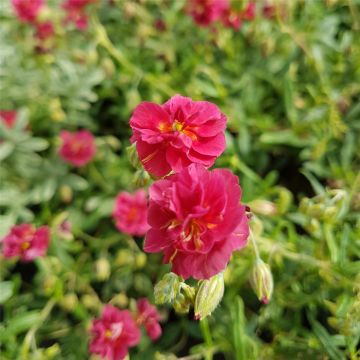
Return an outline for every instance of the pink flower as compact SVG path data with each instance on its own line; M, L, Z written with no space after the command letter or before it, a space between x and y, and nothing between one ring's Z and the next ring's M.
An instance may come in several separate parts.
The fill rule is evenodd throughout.
M44 21L46 22L38 23L35 26L36 30L35 35L35 37L40 40L42 40L42 41L53 37L55 32L53 23L50 21Z
M141 334L130 312L126 310L121 311L111 305L106 305L103 311L100 319L94 320L90 331L93 337L89 347L91 353L99 355L104 358L110 360L120 360L125 358L128 352L128 348L137 345L140 340Z
M159 322L161 319L160 315L157 310L155 306L150 303L146 298L142 298L137 301L137 308L138 314L137 312L136 322L140 325L144 325L144 326L149 337L154 341L158 339L162 335L162 330Z
M13 128L16 122L17 113L16 111L8 110L0 110L0 120L4 123L7 128Z
M148 222L151 227L146 236L144 246L145 252L164 252L164 263L172 263L172 271L186 279L191 276L197 279L207 279L225 269L233 251L241 249L246 245L249 232L248 221L245 211L245 206L240 204L241 190L236 176L226 169L217 169L209 171L199 164L192 164L181 172L165 179L156 181L150 188L150 200L148 214Z
M248 20L253 20L256 16L256 3L254 2L249 2L245 8L242 14L243 19Z
M241 18L241 14L229 8L229 10L223 13L221 20L226 27L232 28L235 30L239 30L242 24Z
M114 207L113 212L113 217L115 221L117 227L119 231L132 235L143 236L149 228L147 221L147 199L145 190L140 189L133 194L126 192L120 192L116 198Z
M36 20L38 16L40 11L44 4L44 0L12 0L12 5L15 11L17 16L21 22L28 23L34 23Z
M136 147L144 168L153 175L160 177L167 175L171 170L178 172L192 163L199 163L207 167L212 166L217 158L225 149L225 140L224 131L226 127L226 116L222 114L217 106L207 101L195 101L186 97L176 95L162 105L149 102L144 102L137 106L130 120L130 125L133 131L132 142L136 142Z
M187 12L199 26L207 26L216 21L220 19L224 12L229 10L229 0L188 0L187 7Z
M98 0L65 0L62 5L62 7L67 13L66 21L74 23L78 30L86 30L88 23L88 18L86 12L86 7L91 4L96 2Z
M50 233L48 226L42 226L37 229L31 224L14 225L9 234L4 237L1 241L3 245L3 255L8 258L18 256L25 262L30 261L38 257L43 256L46 254L49 244Z
M62 145L60 148L59 153L63 160L70 163L75 166L79 167L83 166L92 160L96 152L95 138L89 131L85 130L81 130L76 132L72 133L68 131L61 131L60 136L62 140Z

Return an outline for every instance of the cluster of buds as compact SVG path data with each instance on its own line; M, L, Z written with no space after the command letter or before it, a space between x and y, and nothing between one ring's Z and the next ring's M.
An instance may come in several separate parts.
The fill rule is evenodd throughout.
M222 272L206 280L200 280L194 288L183 281L182 278L173 273L166 274L155 286L155 303L160 304L170 303L176 312L184 314L189 312L192 306L194 309L194 316L196 320L202 320L211 314L219 304L224 294L224 277Z
M346 206L347 200L346 192L341 189L331 189L323 193L312 198L303 198L300 203L299 211L308 217L310 219L306 225L307 230L311 233L315 233L319 231L320 227L320 222L330 223L334 223L338 221L342 216L344 212Z

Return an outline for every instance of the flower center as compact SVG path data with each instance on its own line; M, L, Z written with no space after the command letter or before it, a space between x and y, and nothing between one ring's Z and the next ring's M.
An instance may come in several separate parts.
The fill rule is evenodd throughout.
M132 221L136 218L137 214L137 209L134 207L130 208L130 209L127 215L127 219L128 221Z
M202 227L200 223L196 220L192 219L186 228L181 234L183 243L184 242L190 242L188 241L193 240L195 247L197 250L201 249L201 248L203 244L200 238Z
M194 141L197 140L197 135L192 131L196 129L189 126L184 125L186 124L180 122L177 120L175 120L173 124L173 130L181 133L189 137Z
M26 241L23 243L22 242L21 249L23 251L24 251L28 249L29 247L30 249L30 242Z
M105 338L111 338L112 337L112 333L111 330L107 329L105 332Z

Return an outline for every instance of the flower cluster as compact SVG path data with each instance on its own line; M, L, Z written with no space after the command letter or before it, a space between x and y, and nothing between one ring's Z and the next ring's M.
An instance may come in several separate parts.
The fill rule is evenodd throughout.
M125 358L128 353L129 348L135 346L140 342L141 336L140 326L144 326L149 337L154 341L158 339L161 335L162 331L159 324L160 316L156 309L145 297L137 301L137 310L134 315L128 310L120 310L113 306L108 304L104 308L100 318L93 321L92 326L90 330L92 337L89 347L91 353L99 355L104 358L110 360L120 360Z
M163 105L145 102L137 106L130 120L130 125L133 131L132 142L136 144L136 148L143 167L152 175L160 178L150 187L149 196L148 221L149 227L145 237L144 250L151 253L160 252L164 253L164 262L172 264L172 271L183 278L208 279L224 270L233 252L242 248L246 245L249 232L245 206L240 204L241 190L237 177L228 170L223 169L207 170L226 147L224 133L226 125L226 118L214 104L204 101L195 101L177 94Z
M257 6L256 1L250 1L241 8L232 6L231 0L188 0L186 10L187 13L193 18L194 22L200 26L206 27L219 22L223 24L226 27L232 28L239 31L243 21L250 21L256 18ZM264 5L263 12L266 17L272 17L273 6L269 5Z
M86 12L86 8L91 4L96 2L98 0L65 0L62 5L62 8L66 11L67 15L65 21L72 23L76 26L77 29L81 30L85 30L88 25L88 17Z
M35 38L42 43L44 41L53 37L55 33L55 30L53 22L41 19L41 13L45 11L46 6L43 0L12 0L12 5L17 16L20 22L26 23L32 25L35 30Z
M34 35L37 42L37 46L39 50L46 51L55 35L56 31L55 20L48 18L50 12L44 0L11 0L14 11L20 22L31 25L34 29ZM65 11L65 17L62 21L66 24L74 24L77 29L82 31L86 30L88 22L87 8L89 5L97 2L97 0L64 0L60 7ZM56 18L54 11L54 16L50 17Z
M18 257L25 262L31 261L38 257L44 256L48 249L50 237L50 232L48 226L42 226L38 228L31 224L22 224L13 226L10 231L5 237L1 239L3 255L7 258Z

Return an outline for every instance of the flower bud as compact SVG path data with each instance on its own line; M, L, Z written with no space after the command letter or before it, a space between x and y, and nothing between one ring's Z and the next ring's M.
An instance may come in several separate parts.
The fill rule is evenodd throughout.
M248 204L252 211L253 212L260 215L267 216L271 216L276 215L278 211L277 210L276 206L273 202L263 199L256 199Z
M98 259L95 264L96 274L97 279L101 281L104 281L108 279L110 275L111 270L110 268L110 264L108 260L106 258L102 257L103 258Z
M273 279L271 271L269 265L265 263L261 260L257 260L251 274L250 282L259 300L265 304L268 304L271 298L273 290Z
M143 169L140 169L136 171L133 178L133 182L136 187L143 187L147 185L151 179L151 178L148 172Z
M135 266L138 270L139 269L143 268L146 264L147 258L145 253L141 252L140 253L136 255L135 260Z
M69 293L65 295L61 301L61 304L64 309L68 311L70 311L74 310L74 309L78 303L78 298L76 294L74 293Z
M157 304L172 303L175 299L180 289L180 282L179 278L176 274L172 273L168 273L156 284L154 289L155 303Z
M211 314L219 304L223 296L224 292L224 277L222 272L218 274L207 280L203 280L199 282L199 288L196 295L195 302L195 308L194 308L196 320L201 320Z
M70 203L72 201L73 197L73 192L70 186L66 185L64 185L60 187L60 196L63 202L68 203Z
M130 162L135 168L140 169L142 168L142 165L139 159L136 147L136 143L133 143L133 144L127 147L126 150L128 158Z
M185 314L189 312L192 302L187 297L180 293L179 293L175 299L173 303L174 310L178 313L183 314Z

